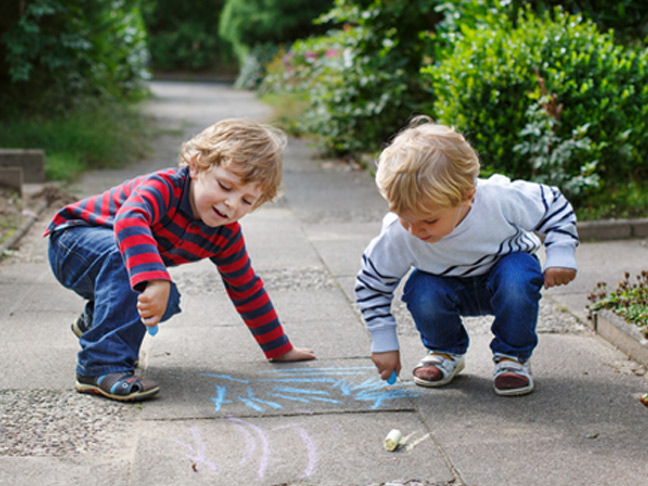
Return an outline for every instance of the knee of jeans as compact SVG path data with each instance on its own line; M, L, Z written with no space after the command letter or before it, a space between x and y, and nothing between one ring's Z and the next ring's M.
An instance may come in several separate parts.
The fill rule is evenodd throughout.
M425 315L429 318L443 309L446 309L455 307L451 295L444 291L442 291L442 287L432 284L423 280L416 282L409 282L402 299L406 304L411 313L415 316Z

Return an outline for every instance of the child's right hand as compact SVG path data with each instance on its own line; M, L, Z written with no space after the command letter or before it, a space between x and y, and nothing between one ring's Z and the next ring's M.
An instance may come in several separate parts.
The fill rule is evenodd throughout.
M146 288L142 291L138 297L137 309L142 322L146 326L155 326L160 322L166 309L170 292L170 282L166 280L152 280L147 282Z
M395 351L391 351L379 353L372 353L371 358L378 370L381 380L388 380L394 370L398 376L401 370L400 355L400 351L396 350Z

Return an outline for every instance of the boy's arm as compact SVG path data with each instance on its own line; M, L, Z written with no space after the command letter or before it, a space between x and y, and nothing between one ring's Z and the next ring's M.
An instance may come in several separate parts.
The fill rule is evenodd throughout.
M212 262L216 264L222 278L229 297L267 358L276 361L291 361L314 358L312 351L294 347L285 333L272 303L261 279L254 271L251 265L239 224L237 223L231 227L234 233L230 242L219 255L211 258Z
M523 181L517 181L512 184L520 189L529 199L529 209L527 215L532 215L535 221L532 230L543 236L546 254L546 261L544 266L545 288L568 284L576 277L577 267L575 256L575 251L579 243L575 213L572 206L558 188L542 184Z
M124 260L132 288L139 291L144 290L148 281L161 280L172 281L170 276L159 252L158 247L151 228L157 222L168 212L174 198L173 186L161 177L153 177L134 187L117 212L114 225L115 238Z
M400 359L398 338L396 328L396 321L391 312L391 308L394 292L403 277L411 267L406 255L407 251L398 244L398 238L391 234L388 224L379 236L372 241L363 254L361 269L357 276L355 288L356 300L367 328L371 335L372 341L372 359L376 365L383 379L387 379L393 371L400 372Z

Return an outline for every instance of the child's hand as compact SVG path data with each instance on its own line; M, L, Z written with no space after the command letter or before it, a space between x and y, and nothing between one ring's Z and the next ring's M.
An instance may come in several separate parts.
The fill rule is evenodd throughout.
M550 267L545 270L544 275L545 278L544 287L548 289L554 286L563 285L567 284L575 279L577 273L575 269L559 267Z
M401 370L400 353L397 349L396 351L391 351L379 353L372 353L371 357L378 370L381 380L388 380L394 370L398 376Z
M293 347L290 351L284 354L277 357L271 359L270 361L275 362L289 362L296 361L311 360L316 358L312 350L305 349Z
M146 326L155 326L160 322L166 309L170 291L170 282L166 280L152 280L147 282L147 286L144 290L138 297L137 309L142 322Z

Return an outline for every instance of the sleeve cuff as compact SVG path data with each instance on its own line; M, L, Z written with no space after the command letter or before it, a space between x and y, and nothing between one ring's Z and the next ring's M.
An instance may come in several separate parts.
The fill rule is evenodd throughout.
M577 265L575 257L575 247L571 245L554 245L546 249L546 259L544 269L552 267L556 267L571 268L577 270Z
M389 327L371 331L372 343L371 352L374 353L393 351L399 350L399 345L396 327Z

